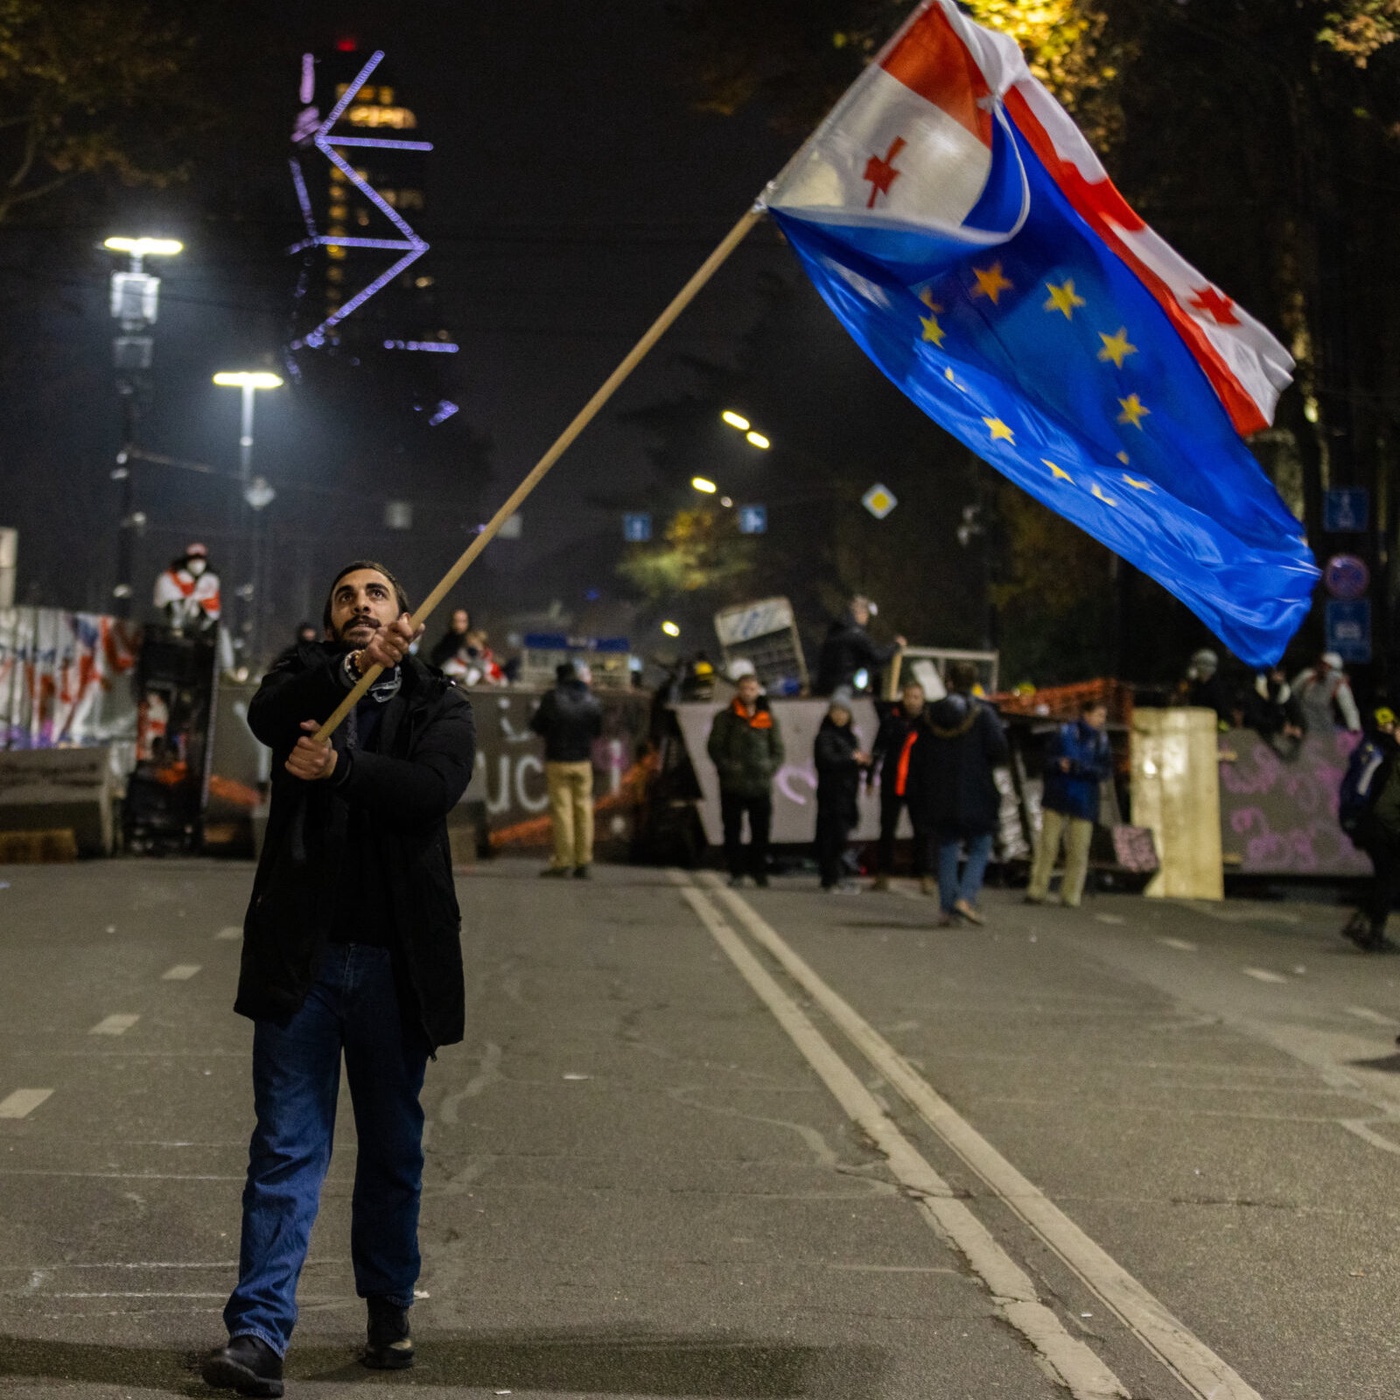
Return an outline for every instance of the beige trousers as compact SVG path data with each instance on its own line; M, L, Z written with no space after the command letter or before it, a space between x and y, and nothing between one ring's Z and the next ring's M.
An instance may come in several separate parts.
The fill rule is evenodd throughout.
M1090 846L1094 825L1092 821L1075 817L1050 809L1042 809L1042 824L1031 873L1028 896L1042 901L1046 896L1063 837L1066 852L1065 867L1061 889L1061 903L1072 908L1079 905L1087 875Z
M553 866L558 867L582 867L592 864L594 839L593 774L591 762L585 760L576 762L546 762L545 767L554 847Z

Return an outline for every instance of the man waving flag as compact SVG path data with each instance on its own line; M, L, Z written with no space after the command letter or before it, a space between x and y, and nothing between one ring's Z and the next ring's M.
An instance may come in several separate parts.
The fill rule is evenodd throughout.
M1010 479L1159 581L1190 607L1247 663L1276 661L1308 609L1317 571L1301 529L1241 440L1269 424L1278 394L1289 382L1293 359L1265 329L1175 253L1125 202L1069 116L1032 75L1013 40L975 25L949 0L926 0L764 194L762 203L777 219L824 299L881 370L927 413Z

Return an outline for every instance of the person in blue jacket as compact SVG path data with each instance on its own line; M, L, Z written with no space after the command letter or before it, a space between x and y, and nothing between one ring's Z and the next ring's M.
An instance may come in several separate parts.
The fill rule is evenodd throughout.
M1063 839L1066 855L1060 902L1067 907L1079 906L1087 874L1091 838L1099 809L1100 785L1112 773L1112 756L1105 728L1108 707L1100 700L1085 701L1078 720L1061 726L1047 753L1042 804L1042 824L1026 898L1029 903L1042 903L1046 898L1052 873Z

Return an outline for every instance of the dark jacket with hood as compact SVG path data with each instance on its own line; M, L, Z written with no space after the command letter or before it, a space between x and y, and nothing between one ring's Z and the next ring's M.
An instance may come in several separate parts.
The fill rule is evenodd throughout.
M859 823L858 795L861 770L854 756L858 747L858 737L852 724L838 725L829 714L823 720L814 743L814 762L817 774L817 801L819 818L829 815L850 829Z
M475 754L475 729L470 703L448 680L411 655L401 662L402 684L379 718L376 752L342 749L344 725L336 732L337 766L332 778L311 783L291 777L283 766L307 719L325 720L348 692L341 647L307 642L282 658L266 676L249 706L248 723L256 737L273 750L271 809L244 929L242 960L235 1010L248 1017L285 1023L302 1005L312 983L319 953L329 939L338 889L346 878L347 833L354 812L375 842L384 875L391 927L386 931L406 1026L419 1026L430 1050L462 1040L464 1032L464 987L458 913L445 820L470 781Z
M554 688L545 694L530 721L530 728L545 739L547 762L582 762L591 758L593 741L602 733L602 707L583 680L559 681Z
M848 610L842 618L832 623L820 648L814 694L828 696L841 686L854 688L854 677L863 668L872 674L890 661L898 649L897 645L878 646Z
M954 692L924 711L924 728L911 751L909 793L911 814L921 826L970 835L994 832L999 828L1001 798L993 776L995 768L1008 760L1008 746L1002 724L993 707L971 696Z

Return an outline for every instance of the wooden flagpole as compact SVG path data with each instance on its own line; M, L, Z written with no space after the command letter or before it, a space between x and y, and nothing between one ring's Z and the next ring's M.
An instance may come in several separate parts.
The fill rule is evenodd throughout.
M424 624L432 612L577 437L754 226L764 211L756 204L746 212L607 379L424 600L410 620L415 630ZM316 742L326 742L383 671L383 667L372 664L314 735Z

